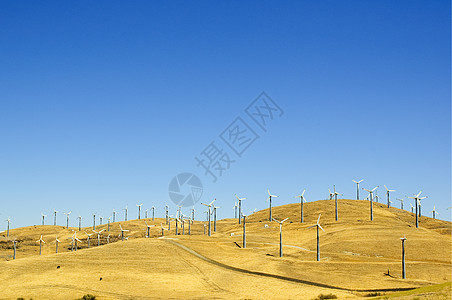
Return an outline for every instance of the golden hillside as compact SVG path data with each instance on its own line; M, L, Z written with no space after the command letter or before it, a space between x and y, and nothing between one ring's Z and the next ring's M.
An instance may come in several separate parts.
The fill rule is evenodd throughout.
M203 298L262 299L281 298L313 299L320 294L334 294L340 298L359 298L370 293L387 293L444 283L451 281L452 227L450 222L421 217L418 230L414 225L414 215L409 212L374 203L374 221L369 221L369 201L339 200L339 221L334 221L334 201L323 200L304 204L305 223L300 224L300 204L291 204L273 208L273 217L280 220L289 217L283 226L283 257L279 258L279 224L268 221L269 209L259 211L247 217L247 249L242 249L242 227L234 218L217 221L217 231L210 237L203 234L205 222L195 221L188 236L188 224L185 224L185 235L175 235L174 221L170 231L164 230L165 237L161 238L160 222L164 224L164 219L146 220L157 227L151 228L151 238L145 238L146 226L143 220L111 223L110 244L106 245L106 231L101 234L101 247L97 247L97 236L91 235L91 248L87 249L86 232L91 233L91 227L84 228L76 235L82 241L77 252L71 252L70 238L76 228L66 229L60 226L33 226L11 230L9 239L2 232L0 241L0 298L13 299L20 297L38 299L54 298L74 299L90 292L100 299L140 299L161 298L198 299ZM450 285L445 284L435 293L418 293L417 297L432 299L450 298ZM321 213L320 223L325 230L320 232L321 262L316 262L316 228L307 228L315 223ZM406 257L407 279L401 279L401 236L406 236ZM119 238L119 223L126 229L129 240L122 242ZM43 255L39 256L39 243L35 242L42 235L45 242L43 249ZM12 260L12 241L17 240L17 260ZM55 235L60 239L59 254L55 254ZM395 294L402 299L413 295ZM107 224L95 229L107 229Z

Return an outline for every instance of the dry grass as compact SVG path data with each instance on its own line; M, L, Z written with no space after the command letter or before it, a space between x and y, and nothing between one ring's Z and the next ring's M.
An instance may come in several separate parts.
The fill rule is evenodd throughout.
M334 201L318 201L305 204L305 223L301 224L298 203L274 208L273 214L276 219L291 218L283 227L284 258L278 258L279 225L268 221L268 209L257 212L247 218L247 249L236 247L242 243L242 227L233 218L218 221L217 232L210 238L203 235L203 223L198 221L192 226L192 235L174 235L174 225L170 233L165 231L166 237L224 265L267 274L339 287L347 290L320 288L310 284L303 284L286 280L242 273L204 261L165 239L160 239L160 223L165 221L157 218L151 231L152 239L144 239L146 228L143 220L134 220L121 223L124 228L129 230L129 241L122 242L118 240L119 230L118 222L111 225L111 244L97 247L97 240L93 234L90 249L86 249L86 235L82 232L77 234L83 243L77 252L70 252L70 237L76 228L65 229L59 226L33 226L11 230L11 238L0 237L0 280L0 299L15 299L19 297L38 299L75 299L89 293L100 299L180 298L189 299L213 298L252 299L276 298L285 299L313 299L322 294L335 294L339 299L363 297L372 290L425 287L451 281L452 254L451 223L425 217L421 218L419 230L415 228L413 214L394 208L388 209L378 204L374 205L374 221L369 221L369 205L368 201L339 200L339 222L334 221ZM321 212L321 224L326 231L320 234L321 262L315 262L316 233L314 228L306 228L314 223ZM391 294L391 297L420 297L424 294L450 297L450 285L436 290L423 291L413 294ZM407 280L401 279L400 269L401 244L399 238L406 234ZM11 261L13 237L18 240L17 260ZM41 234L46 243L43 249L43 256L39 256L39 244L35 242ZM62 241L59 247L60 253L55 255L55 235ZM106 224L97 228L106 230ZM391 276L385 275L389 268ZM106 243L104 234L102 244Z

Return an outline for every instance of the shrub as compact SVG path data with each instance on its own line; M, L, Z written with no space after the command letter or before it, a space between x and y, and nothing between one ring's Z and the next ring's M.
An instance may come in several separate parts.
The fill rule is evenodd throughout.
M321 295L317 296L318 297L313 300L316 300L332 299L337 299L337 296L333 294L319 294Z
M366 297L374 297L383 295L379 292L371 292L373 293L369 293L364 296Z
M87 294L85 295L81 298L78 300L95 300L96 298L95 296L90 294Z

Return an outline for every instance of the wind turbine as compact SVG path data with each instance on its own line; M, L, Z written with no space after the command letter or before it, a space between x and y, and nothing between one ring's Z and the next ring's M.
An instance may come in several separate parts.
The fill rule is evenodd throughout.
M362 179L358 181L352 180L352 181L357 184L357 200L359 200L359 184L365 179Z
M48 215L46 215L42 213L41 212L42 220L42 224L44 227L45 223L45 217Z
M148 210L150 209L146 209L145 212L145 219L149 218L148 217Z
M207 206L208 208L208 236L211 236L211 216L212 212L211 209L213 204L216 200L215 198L213 201L208 204L200 203L203 205Z
M57 220L57 213L59 212L54 209L54 226L56 226Z
M413 197L409 197L407 198L414 199L415 205L415 218L416 228L418 228L418 206L420 203L420 195L422 192L421 190L418 194ZM424 197L421 199L425 198L427 197Z
M269 191L269 189L267 189L269 197L268 196L267 201L269 201L269 221L272 221L272 197L279 197L275 195L272 195Z
M110 215L107 219L107 231L110 232L110 221L111 217Z
M121 240L124 241L125 237L124 236L124 232L128 232L130 230L126 230L122 228L121 224L119 224L121 232Z
M108 234L106 238L107 242L108 245L110 242L110 240L111 234Z
M147 225L146 238L150 238L150 228L156 226L154 225L149 225L145 220L146 227Z
M165 230L161 222L161 228L162 238L164 235L164 230Z
M67 224L66 228L69 229L69 215L72 213L70 212L66 213L65 213L67 217Z
M279 256L281 257L283 256L282 243L282 225L285 221L289 219L290 218L287 218L281 221L279 221L273 218L273 222L274 221L278 223L279 223L280 227L280 243Z
M192 208L192 214L191 219L192 221L195 220L195 210L196 212L194 205Z
M216 218L217 220L216 216L216 212L218 208L222 208L220 207L214 206L213 210L214 218L214 232L216 232Z
M337 192L335 186L334 187L334 192L333 194L335 198L335 220L338 221L338 205L337 196L340 195L341 195L341 194Z
M301 195L297 196L294 197L296 198L300 198L300 202L301 216L301 223L305 222L304 221L303 202L304 203L306 201L304 195L304 194L306 190L304 189Z
M241 201L245 200L247 198L239 198L236 194L235 196L238 200L238 210L239 224L241 224L241 216L242 214Z
M103 229L98 232L96 231L93 232L97 234L98 247L99 245L100 247L100 237L101 233L106 229Z
M155 219L155 206L153 206L151 207L152 213L152 221L156 220Z
M96 213L93 213L93 230L97 229L96 228Z
M413 212L414 206L410 203L411 211L412 214Z
M373 218L373 192L380 186L377 186L375 187L371 190L369 190L364 188L362 189L366 191L369 192L370 211L370 219L372 222Z
M246 217L248 216L242 213L243 219L243 228L242 243L242 247L245 248L246 248Z
M60 241L59 242L57 235L56 237L56 241L55 239L56 245L56 254L58 254L58 245Z
M76 233L75 231L74 234L72 237L73 244L75 241L75 251L79 250L78 249L78 242L82 243L82 241L81 240L77 238Z
M10 221L11 221L9 216L7 220L5 220L7 223L7 237L9 237L10 229Z
M81 231L81 225L82 217L80 216L78 216L79 221L79 225L78 228L79 226L79 231Z
M385 190L386 188L387 200L387 206L389 209L391 201L390 200L390 192L394 192L397 190L392 190L388 189L384 184Z
M125 219L123 220L127 221L128 207L127 206L123 209L121 209L125 211Z
M421 216L421 200L422 200L429 197L425 196L424 197L420 197L418 200L419 210L418 209L419 217L420 218Z
M402 278L405 279L406 279L406 275L405 262L405 244L406 238L405 236L401 238L400 237L402 244Z
M43 254L42 253L42 243L46 244L44 243L46 242L42 239L42 235L41 235L39 240L35 241L40 243L40 246L39 255Z
M115 223L116 217L116 212L114 208L112 213L113 219L113 223Z
M319 238L319 228L323 231L325 232L325 230L321 227L320 222L319 224L321 214L320 213L316 224L312 226L311 226L307 228L311 228L316 227L317 231L317 261L320 261L320 255Z
M329 200L332 200L334 195L335 194L331 192L330 189L328 189L329 193Z
M137 205L139 204L135 205L138 207L138 219L141 219L141 207L143 204L142 202L141 204Z
M166 224L168 224L168 220L169 216L168 217L169 212L168 209L169 211L169 207L166 203L165 208L165 214Z
M88 233L85 232L85 233L88 237L87 238L87 243L89 249L90 247L90 237L94 234L92 233L88 234Z
M16 244L17 242L15 238L13 241L13 258L15 261L16 257Z
M397 198L396 200L400 201L401 203L401 208L403 211L403 203L404 199L402 197L401 199Z
M103 217L101 216L99 216L99 221L100 219L99 225L102 225L103 223Z
M435 206L434 205L432 212L431 210L433 219L436 219L436 214L440 215L438 214L440 213L435 210Z
M234 214L234 218L237 219L237 209L238 207L237 202L234 202L234 208L233 206Z

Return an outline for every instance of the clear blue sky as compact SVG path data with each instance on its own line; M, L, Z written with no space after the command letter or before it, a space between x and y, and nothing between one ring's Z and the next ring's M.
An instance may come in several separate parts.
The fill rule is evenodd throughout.
M273 205L297 202L293 197L306 188L307 201L325 199L333 185L347 198L355 198L355 184L350 180L365 178L362 187L371 188L380 184L378 195L384 196L384 184L396 190L393 199L421 191L430 197L423 202L424 215L436 205L441 218L450 219L451 194L450 1L361 1L248 1L169 1L165 2L139 1L3 1L0 5L0 204L1 230L6 227L5 218L12 216L12 227L39 224L41 211L49 215L54 208L62 212L72 211L71 224L76 225L75 217L80 214L91 224L91 212L105 216L128 205L130 217L137 217L136 203L144 203L143 210L155 204L158 216L163 216L163 207L168 201L174 214L175 206L168 197L168 183L179 172L194 172L203 181L202 203L217 197L220 217L232 217L235 193L248 198L244 204L244 212L266 208L267 188L279 196ZM196 164L195 158L213 141L228 150L218 137L224 130L239 115L260 137L239 157L229 154L236 161L214 184ZM283 109L284 114L270 122L265 133L243 111L263 90ZM64 225L64 215L59 215L59 224Z

